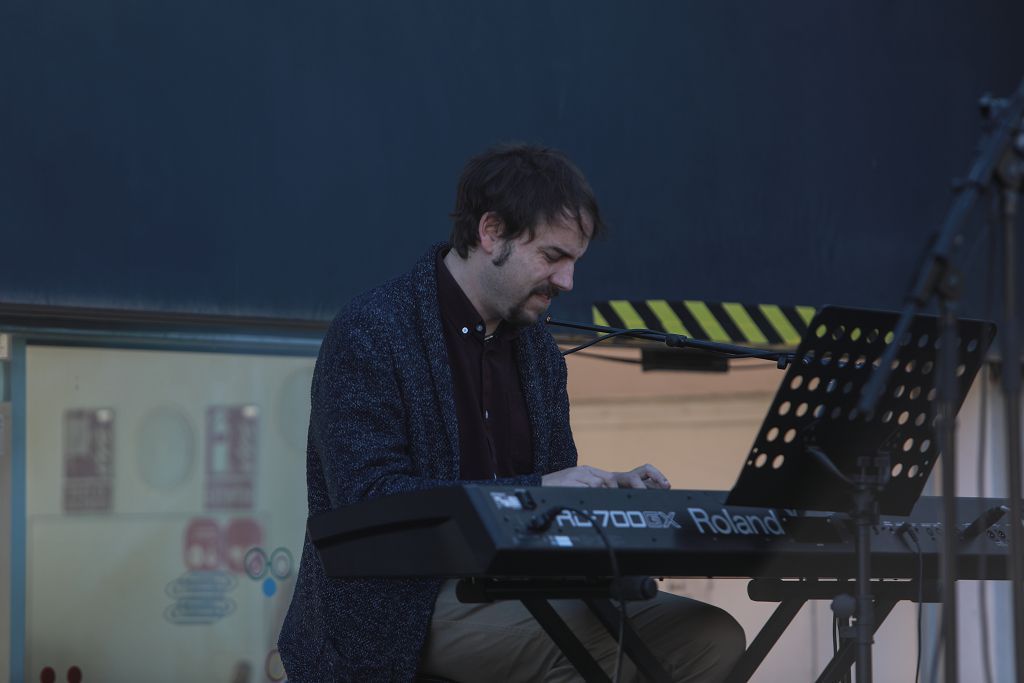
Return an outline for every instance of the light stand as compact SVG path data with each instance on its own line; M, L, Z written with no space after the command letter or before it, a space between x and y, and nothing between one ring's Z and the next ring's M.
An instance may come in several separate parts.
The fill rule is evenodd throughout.
M956 379L957 359L955 353L956 304L962 284L960 274L953 264L954 253L963 243L962 233L981 194L995 183L1005 184L1003 177L1017 178L1016 189L1004 190L1002 200L1007 248L1004 278L1005 291L1003 329L1003 388L1007 410L1007 457L1012 520L1021 520L1021 483L1019 407L1020 373L1020 350L1017 346L1015 297L1012 291L1015 256L1011 224L1021 177L1020 156L1024 149L1020 137L1021 121L1024 114L1024 85L1023 81L1009 101L991 107L994 126L986 138L957 199L950 210L907 298L894 332L897 341L905 334L912 318L934 298L939 302L943 352L939 354L939 443L944 461L942 482L944 505L943 524L946 529L955 529L955 413L950 402ZM942 570L943 602L942 634L945 646L944 670L946 683L953 683L958 679L956 599L955 577L957 548L955 534L947 533L944 538ZM1010 573L1013 589L1015 670L1019 679L1024 677L1024 572L1021 524L1011 524ZM891 363L898 350L893 342L882 356L882 360L862 394L857 408L865 413L874 409L891 372Z
M995 177L1000 186L1000 202L1002 217L1004 257L1003 273L1004 277L1002 335L1002 391L1004 399L1007 439L1006 443L1011 519L1022 520L1021 489L1021 443L1020 420L1021 362L1018 335L1016 298L1016 249L1015 226L1021 188L1024 180L1024 134L1021 130L1021 115L1019 107L1015 109L1008 108L1007 116L1015 116L1017 125L1002 157ZM1018 680L1024 675L1024 532L1021 524L1010 524L1010 575L1013 587L1012 598L1014 625L1015 670ZM1021 96L1019 91L1014 104L1020 105Z

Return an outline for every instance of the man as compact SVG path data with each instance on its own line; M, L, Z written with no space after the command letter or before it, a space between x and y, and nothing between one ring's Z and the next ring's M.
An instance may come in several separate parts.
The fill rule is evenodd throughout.
M324 340L313 376L307 466L309 515L374 497L468 482L497 485L668 488L668 480L649 464L621 473L578 465L570 427L565 364L555 343L540 321L553 297L572 288L575 265L603 226L596 201L582 174L561 153L525 145L492 149L467 163L459 183L450 245L435 245L410 272L356 299L335 318ZM280 636L279 649L290 681L409 681L421 670L462 682L498 680L576 680L573 668L518 602L463 606L455 598L451 580L328 579L307 537L293 600ZM722 610L664 593L653 601L629 607L633 623L678 680L720 680L743 649L743 630ZM557 601L557 608L609 672L614 668L614 643L588 613L570 601Z

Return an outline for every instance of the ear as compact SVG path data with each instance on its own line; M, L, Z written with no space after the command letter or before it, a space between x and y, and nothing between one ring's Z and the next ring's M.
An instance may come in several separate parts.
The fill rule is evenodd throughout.
M502 236L504 232L504 224L496 212L486 212L481 216L478 226L479 245L482 251L488 255L492 254L502 240Z

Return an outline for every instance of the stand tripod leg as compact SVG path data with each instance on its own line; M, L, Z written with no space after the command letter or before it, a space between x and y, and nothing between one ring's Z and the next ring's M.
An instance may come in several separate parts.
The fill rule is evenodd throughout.
M1021 370L1017 305L1017 274L1016 218L1021 197L1018 186L1004 189L1002 196L1004 267L1004 309L1000 332L1003 358L1001 387L1005 403L1007 476L1012 520L1020 520L1024 514L1021 502L1022 497L1021 428L1020 420L1021 400ZM1015 669L1017 680L1024 678L1024 530L1020 524L1010 523L1009 577L1012 585L1013 636Z
M875 620L875 606L871 593L871 569L870 565L871 553L871 528L875 515L871 507L875 502L871 491L864 489L855 494L858 500L857 521L857 560L858 568L856 585L856 634L857 652L856 665L857 683L871 683L873 679L872 652L873 635L876 629Z
M954 302L942 299L939 327L942 346L940 350L937 376L938 400L937 404L940 421L937 428L938 444L942 459L941 481L943 505L943 524L946 531L943 537L941 564L942 596L942 630L944 657L944 678L949 683L958 681L957 606L956 579L959 536L956 532L956 479L957 475L956 440L956 369L958 361L958 346Z
M803 598L789 598L781 601L771 616L734 666L726 679L727 683L745 683L751 678L772 648L807 600Z
M530 598L520 600L526 608L565 655L587 683L610 683L610 679L546 599Z
M848 639L840 648L818 678L816 683L838 683L847 674L857 658L858 645L855 639ZM885 599L875 602L872 635L888 616L899 600Z

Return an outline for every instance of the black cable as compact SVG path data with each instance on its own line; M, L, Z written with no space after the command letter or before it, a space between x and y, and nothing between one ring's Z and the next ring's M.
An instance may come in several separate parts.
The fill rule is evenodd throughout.
M642 329L628 329L624 330L619 330L598 336L584 343L560 353L564 356L580 351L596 344L618 336L628 336L650 333L650 330Z
M843 683L853 683L854 674L853 673L853 667L849 667L844 674ZM852 628L852 624L850 618L847 618L845 625L848 629Z
M923 554L919 542L914 538L918 559L918 594L917 617L917 651L916 664L915 683L919 683L921 665L922 643L923 588Z
M917 533L912 524L904 521L897 529L897 536L908 550L916 553L918 560L918 575L917 586L918 590L917 611L917 647L915 683L919 682L921 664L922 648L922 615L923 593L923 553ZM908 543L907 538L914 542L914 548Z
M806 448L806 453L814 458L822 468L829 472L835 479L841 482L846 486L851 489L855 488L855 483L845 475L821 449L814 446L807 445Z
M848 620L842 620L833 613L832 622L832 630L833 660L839 655L842 638L841 632L844 625L849 626ZM851 683L851 673L848 669L839 677L839 683Z
M588 520L602 541L609 554L612 576L612 585L621 590L621 576L616 554L612 545L604 532L590 513L584 510L565 506L555 506L533 518L528 526L529 530L537 533L545 531L550 527L557 515L564 511L571 512ZM619 683L624 650L624 643L625 627L628 621L628 616L626 611L625 600L621 596L617 599L620 615L615 669L612 679L614 683Z
M838 655L839 649L838 641L839 635L839 620L837 616L833 615L832 620L833 621L832 628L833 657L833 658Z
M587 519L593 526L608 550L612 572L613 585L619 585L621 577L614 549L604 532L591 515L585 511L569 508L570 511ZM620 617L617 644L616 663L613 676L613 683L619 683L624 649L624 637L625 627L628 617L625 606L626 602L620 595L618 602Z

